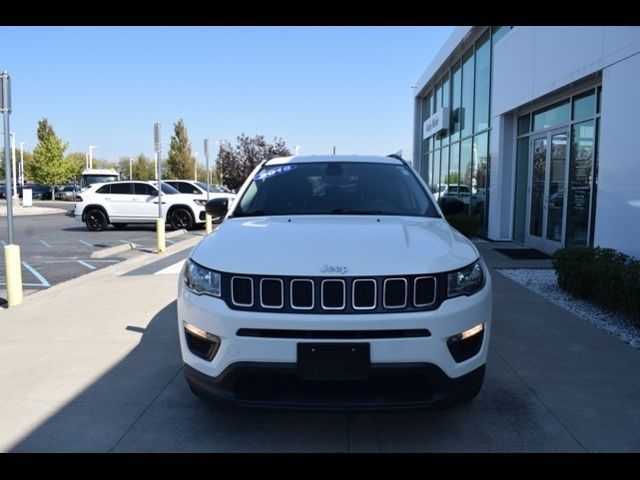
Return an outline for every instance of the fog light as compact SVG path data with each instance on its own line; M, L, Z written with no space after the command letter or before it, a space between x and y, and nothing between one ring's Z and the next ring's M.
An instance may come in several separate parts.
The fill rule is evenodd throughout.
M484 324L480 324L448 338L447 345L450 352L455 361L459 363L468 359L478 354L482 346L484 330Z
M221 341L219 337L200 328L183 321L186 341L190 351L195 355L206 360L211 361L215 356L219 348Z

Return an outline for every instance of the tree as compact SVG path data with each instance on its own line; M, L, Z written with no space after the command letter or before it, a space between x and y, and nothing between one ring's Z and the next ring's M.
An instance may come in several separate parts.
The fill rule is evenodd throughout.
M155 180L156 176L155 171L155 165L153 161L141 153L136 158L132 166L133 175L133 179L138 180Z
M68 143L61 140L55 133L52 127L46 118L39 121L37 133L39 141L33 152L33 161L28 164L29 168L28 174L31 179L37 183L51 186L52 196L52 200L55 199L55 186L67 182L74 176L75 168L74 162L65 158L64 153L68 147Z
M171 138L165 172L162 176L167 178L190 179L194 178L194 170L195 160L191 152L191 147L183 119L180 119L174 126L174 134Z
M74 165L74 176L76 179L80 179L83 170L85 169L86 161L85 153L81 152L72 152L67 155L66 158L69 161Z
M258 135L252 138L242 134L237 138L238 144L233 148L229 142L222 142L218 154L217 167L225 185L232 189L237 190L244 182L247 177L256 166L261 162L274 157L285 156L290 156L291 154L284 141L280 138L276 137L271 144L267 143L263 135Z

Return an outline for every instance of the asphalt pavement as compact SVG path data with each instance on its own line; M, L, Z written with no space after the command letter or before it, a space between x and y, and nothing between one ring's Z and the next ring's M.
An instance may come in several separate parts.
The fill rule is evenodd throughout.
M24 294L28 295L60 283L132 257L142 252L151 252L156 250L156 240L155 225L129 225L123 230L117 230L111 226L104 232L90 232L84 224L68 214L74 209L74 202L45 202L34 202L35 206L62 209L63 213L29 216L14 216L14 242L20 246L21 252L23 287ZM125 250L106 258L92 259L91 255L98 250L119 245L133 245L133 249ZM0 305L5 304L6 292L4 256L0 254ZM0 247L7 243L7 224L6 217L0 217ZM196 230L184 235L165 239L168 245L172 245L186 236L203 234L203 230Z

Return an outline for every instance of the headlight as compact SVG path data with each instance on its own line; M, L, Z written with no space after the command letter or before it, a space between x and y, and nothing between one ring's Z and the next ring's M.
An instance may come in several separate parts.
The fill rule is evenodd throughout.
M204 294L217 297L220 297L221 293L221 277L220 273L207 269L195 263L189 259L186 264L184 271L184 278L185 284L190 290L199 295Z
M469 266L448 274L448 281L447 298L463 295L470 295L475 293L481 289L484 286L485 280L484 270L480 260L479 260Z
M207 201L203 199L194 199L194 203L200 206L205 206Z

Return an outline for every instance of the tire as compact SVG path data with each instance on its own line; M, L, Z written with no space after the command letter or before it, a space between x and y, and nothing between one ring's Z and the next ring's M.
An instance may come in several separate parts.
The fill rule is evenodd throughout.
M194 224L194 220L192 215L190 211L186 208L182 207L178 207L171 211L169 215L169 222L171 226L174 230L178 230L183 229L188 230L192 228Z
M115 229L119 230L123 230L127 225L126 223L114 223L113 225Z
M86 217L85 223L87 227L90 231L101 231L105 230L108 226L108 219L106 215L101 209L93 208L87 212Z

